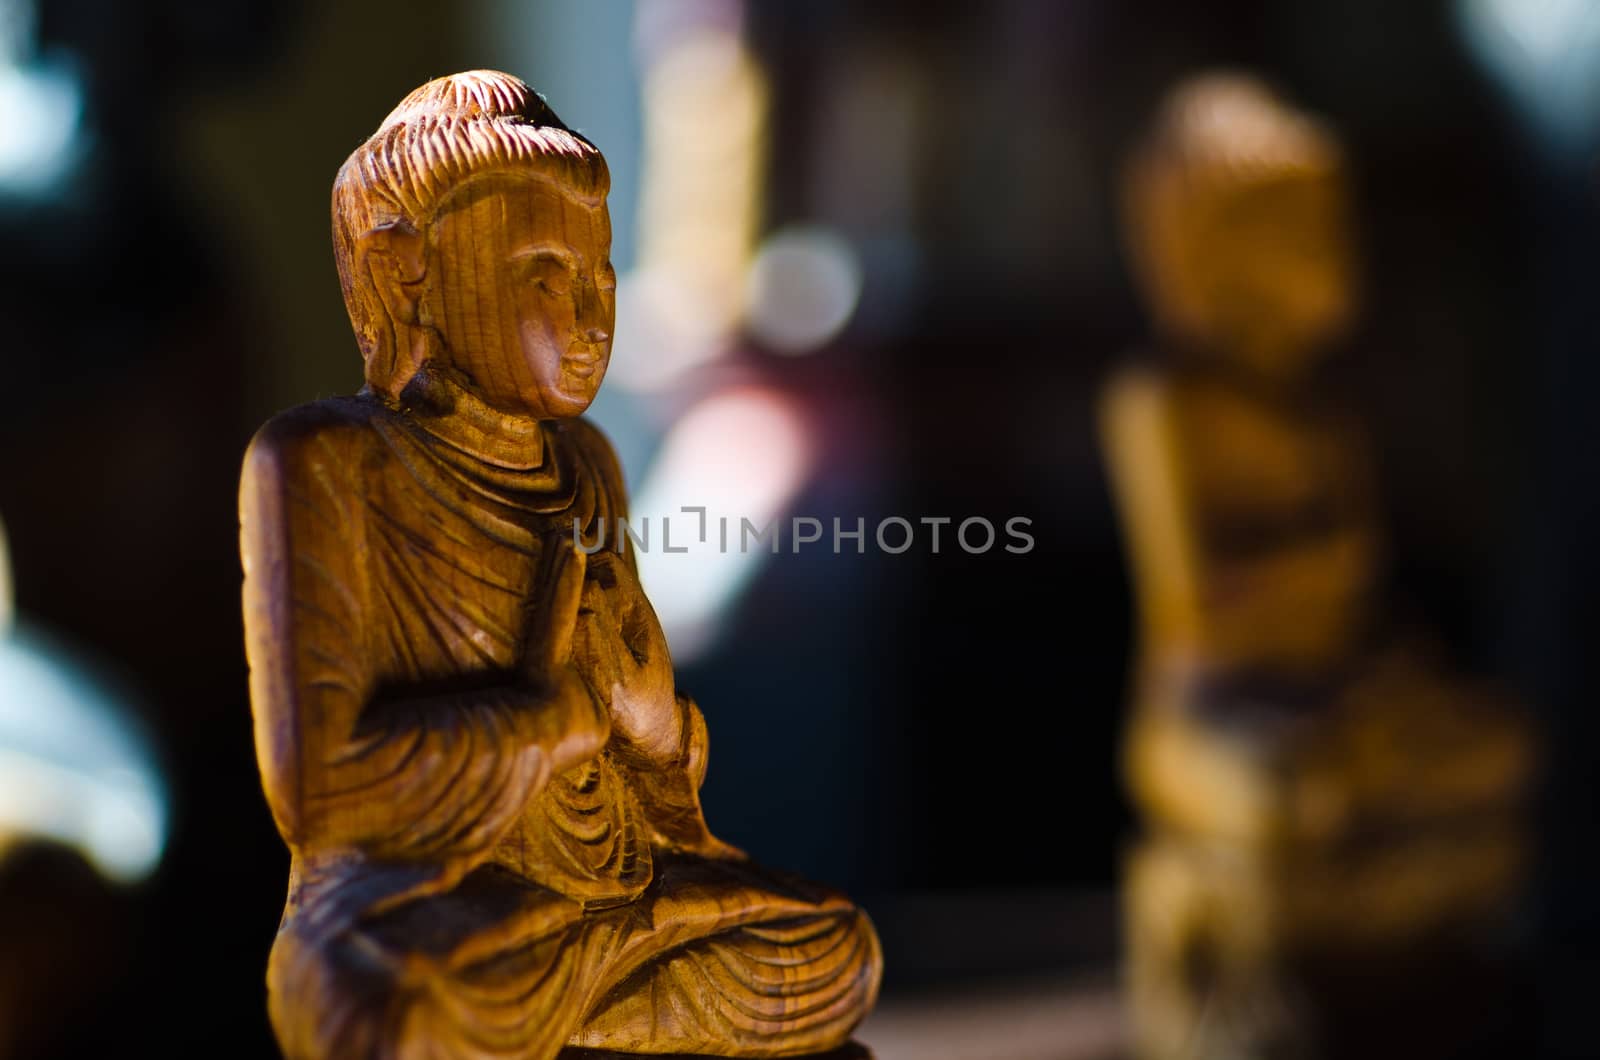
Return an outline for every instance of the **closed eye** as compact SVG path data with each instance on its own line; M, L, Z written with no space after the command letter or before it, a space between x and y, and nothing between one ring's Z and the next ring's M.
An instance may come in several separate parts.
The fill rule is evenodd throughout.
M576 263L570 252L558 246L546 244L525 250L513 256L512 260L519 276L524 280L552 290L564 291L570 289L576 269Z
M569 261L553 254L535 254L526 259L523 269L525 280L553 293L565 293L571 289L573 282L573 267Z

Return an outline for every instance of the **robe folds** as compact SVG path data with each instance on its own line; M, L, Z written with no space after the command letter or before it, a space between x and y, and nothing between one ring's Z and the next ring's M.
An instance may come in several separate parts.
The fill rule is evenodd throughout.
M552 748L586 734L539 729L539 694L516 676L547 551L577 531L590 544L626 514L621 475L609 443L584 420L543 421L523 463L474 441L496 418L458 401L447 435L367 394L304 405L267 423L246 454L240 501L246 571L244 597L257 756L274 821L293 851L289 896L268 968L269 1010L288 1057L553 1057L567 1044L636 1052L766 1057L818 1051L841 1044L874 1001L882 958L867 917L841 896L754 865L708 833L697 797L706 762L706 726L692 700L677 694L682 744L670 762L639 754L614 732L597 755L552 776ZM605 548L632 571L626 535L607 534Z

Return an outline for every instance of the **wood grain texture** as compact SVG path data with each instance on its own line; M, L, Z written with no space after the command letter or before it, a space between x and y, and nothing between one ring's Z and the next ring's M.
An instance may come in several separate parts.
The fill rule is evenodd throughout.
M830 1050L824 1054L817 1054L807 1060L873 1060L874 1056L872 1051L859 1043L851 1042L837 1049ZM559 1060L624 1060L632 1054L577 1048L563 1050ZM684 1056L676 1060L705 1060L700 1058Z
M1317 366L1355 311L1355 270L1342 148L1331 132L1247 77L1210 75L1179 87L1127 173L1127 240L1161 332L1157 344L1114 376L1102 401L1102 434L1139 596L1141 654L1123 760L1129 785L1154 834L1131 854L1125 889L1135 1021L1146 1056L1273 1056L1297 1030L1279 971L1296 953L1341 950L1373 956L1502 911L1515 892L1527 850L1519 815L1534 763L1528 718L1501 694L1448 672L1413 632L1397 630L1384 613L1385 550L1370 445Z
M666 642L638 580L626 535L599 535L628 504L616 458L605 438L582 418L606 371L615 311L605 161L518 79L482 70L430 82L406 98L339 172L333 198L336 259L368 378L361 394L294 408L260 429L245 458L240 497L245 617L257 754L267 801L293 857L287 905L268 968L269 1012L289 1057L553 1057L567 1046L632 1053L758 1057L802 1055L841 1047L875 1000L882 963L867 916L837 893L757 866L707 830L697 794L707 766L707 732L698 707L676 688Z

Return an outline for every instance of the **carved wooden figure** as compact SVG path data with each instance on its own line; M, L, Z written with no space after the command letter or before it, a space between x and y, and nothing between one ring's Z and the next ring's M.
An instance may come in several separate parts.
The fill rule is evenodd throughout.
M1303 948L1382 945L1492 910L1512 892L1522 851L1516 813L1532 758L1522 717L1491 694L1448 677L1382 620L1383 547L1369 455L1358 425L1322 387L1316 363L1354 312L1355 271L1342 149L1329 131L1248 78L1213 74L1180 87L1129 171L1127 203L1131 252L1161 332L1158 348L1118 373L1104 397L1102 429L1138 589L1142 645L1134 717L1124 754L1130 785L1155 834L1131 859L1127 901L1135 1004L1150 1055L1259 1055L1293 1022L1270 980L1286 955Z
M258 763L274 818L293 855L288 901L267 971L272 1025L290 1058L551 1057L568 1045L630 1053L784 1057L839 1047L873 1004L882 967L879 945L866 915L837 893L758 867L708 832L698 799L708 746L701 711L677 689L663 633L639 584L625 534L587 554L627 505L618 463L606 439L582 418L608 368L614 312L605 160L516 77L481 70L435 80L408 95L339 171L332 198L336 262L365 365L366 387L353 397L319 401L279 415L258 432L245 459L241 495L244 604Z

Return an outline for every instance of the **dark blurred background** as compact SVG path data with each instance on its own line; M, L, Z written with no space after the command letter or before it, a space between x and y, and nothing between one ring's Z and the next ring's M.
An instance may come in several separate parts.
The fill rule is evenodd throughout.
M1540 713L1552 748L1540 819L1541 865L1526 927L1538 946L1539 1044L1550 1055L1579 1055L1596 975L1591 611L1597 598L1591 453L1600 343L1593 298L1600 33L1590 3L1176 0L463 2L0 0L0 304L7 386L0 426L0 514L9 533L18 615L113 673L164 772L171 821L155 875L103 896L104 917L64 918L58 945L89 950L94 976L66 979L74 1016L52 1014L21 1056L102 1055L134 1041L271 1056L262 983L289 862L262 801L253 756L240 623L235 494L239 459L254 427L285 405L358 388L361 369L332 270L327 210L333 172L405 92L435 75L480 66L521 74L608 154L623 288L613 376L594 414L618 444L637 500L706 504L695 456L730 423L791 441L739 458L771 512L842 518L1028 517L1037 546L1025 556L918 544L902 555L806 550L708 570L709 597L645 571L691 690L707 712L714 752L705 798L712 827L756 856L850 888L878 917L888 952L887 995L1113 965L1118 854L1132 827L1115 766L1132 635L1128 580L1093 429L1098 388L1112 364L1148 334L1117 240L1120 161L1176 78L1220 64L1259 72L1343 133L1357 180L1366 316L1339 364L1378 439L1399 602L1437 629L1461 668L1507 681ZM0 933L0 966L23 967Z

